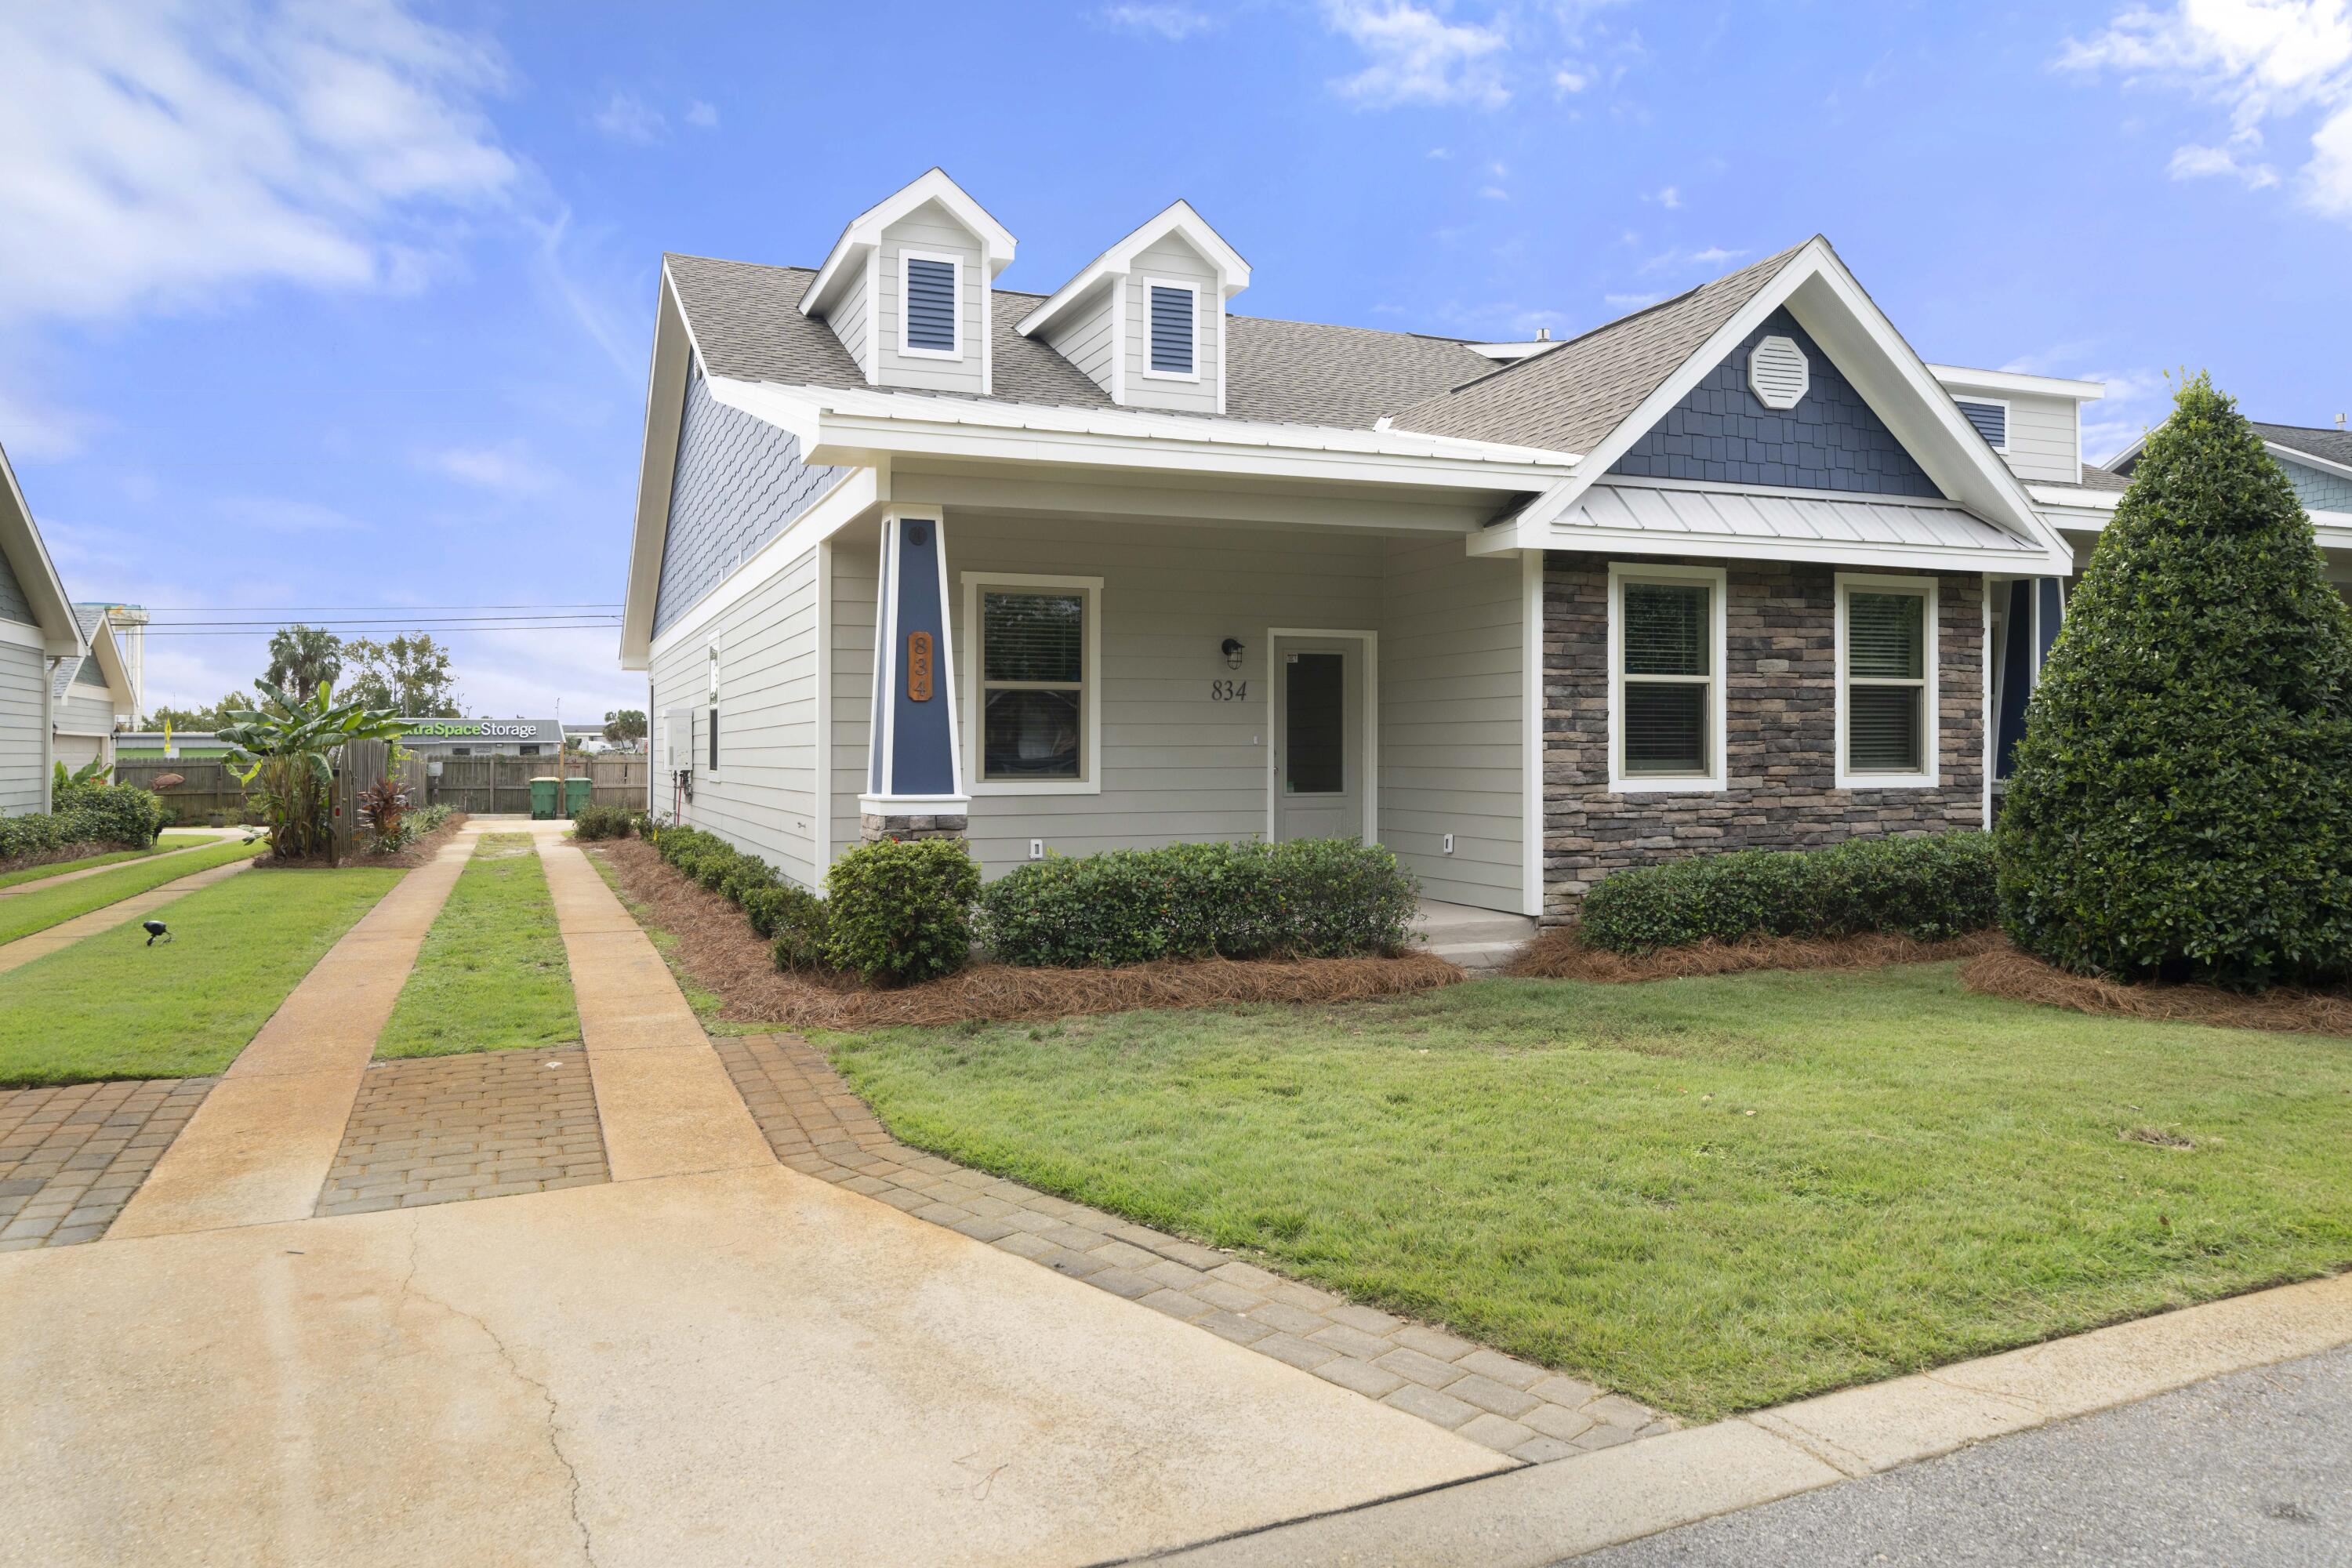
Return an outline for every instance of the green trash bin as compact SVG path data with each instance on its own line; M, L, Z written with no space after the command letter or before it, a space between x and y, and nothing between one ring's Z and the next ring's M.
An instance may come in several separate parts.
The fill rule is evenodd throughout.
M588 776L572 776L562 779L564 805L564 816L568 818L576 818L591 803L593 782Z
M537 776L529 781L531 802L530 816L534 819L544 820L557 818L559 808L559 789L561 781L553 776Z

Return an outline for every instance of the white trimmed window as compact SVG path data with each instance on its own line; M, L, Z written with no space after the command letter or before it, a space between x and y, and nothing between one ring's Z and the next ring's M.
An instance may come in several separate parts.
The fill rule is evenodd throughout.
M708 647L708 685L706 712L706 773L715 778L719 765L720 649L714 644Z
M968 648L965 668L971 757L969 778L974 795L1097 794L1100 791L1100 578L969 574L963 578Z
M900 250L900 353L905 355L945 359L961 359L961 258L951 254L904 249Z
M1611 788L1622 793L1718 791L1724 789L1726 730L1723 683L1726 634L1725 574L1721 569L1622 563L1611 567L1609 619Z
M1837 754L1836 784L1842 788L1931 787L1940 784L1935 680L1937 665L1937 584L1935 579L1839 574L1836 579Z
M1160 279L1145 279L1144 283L1147 318L1147 356L1143 374L1159 379L1199 380L1198 329L1199 325L1198 289L1192 284Z

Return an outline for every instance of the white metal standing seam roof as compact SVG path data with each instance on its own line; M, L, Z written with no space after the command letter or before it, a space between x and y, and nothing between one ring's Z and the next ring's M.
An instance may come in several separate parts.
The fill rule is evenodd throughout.
M1654 485L1595 483L1555 525L1564 534L1580 528L1690 536L1695 544L1706 540L1757 539L2010 552L2032 547L1953 503L1863 497L1849 499Z

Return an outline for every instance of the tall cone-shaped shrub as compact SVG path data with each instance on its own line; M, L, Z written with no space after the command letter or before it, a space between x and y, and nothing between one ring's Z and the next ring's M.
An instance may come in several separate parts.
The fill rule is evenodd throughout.
M2236 405L2201 374L2180 388L2172 417L2148 439L2130 484L2067 605L2063 628L2033 697L1995 837L2003 923L2018 946L2069 971L2126 979L2201 980L2246 990L2281 983L2326 984L2352 976L2352 613L2325 578L2309 517Z

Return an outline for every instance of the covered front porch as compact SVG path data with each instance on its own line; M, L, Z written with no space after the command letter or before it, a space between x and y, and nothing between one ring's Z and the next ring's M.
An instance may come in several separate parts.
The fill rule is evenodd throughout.
M830 839L835 854L865 834L962 830L989 877L1039 858L1193 840L1352 836L1386 844L1439 903L1522 916L1540 908L1540 857L1532 853L1533 629L1539 626L1540 574L1518 558L1471 558L1463 546L1475 517L1454 513L1405 520L1391 501L1368 504L1360 520L1325 501L1331 522L1254 516L1228 492L1161 492L1148 507L1060 505L946 476L898 476L894 502L828 538L818 570L828 614Z

